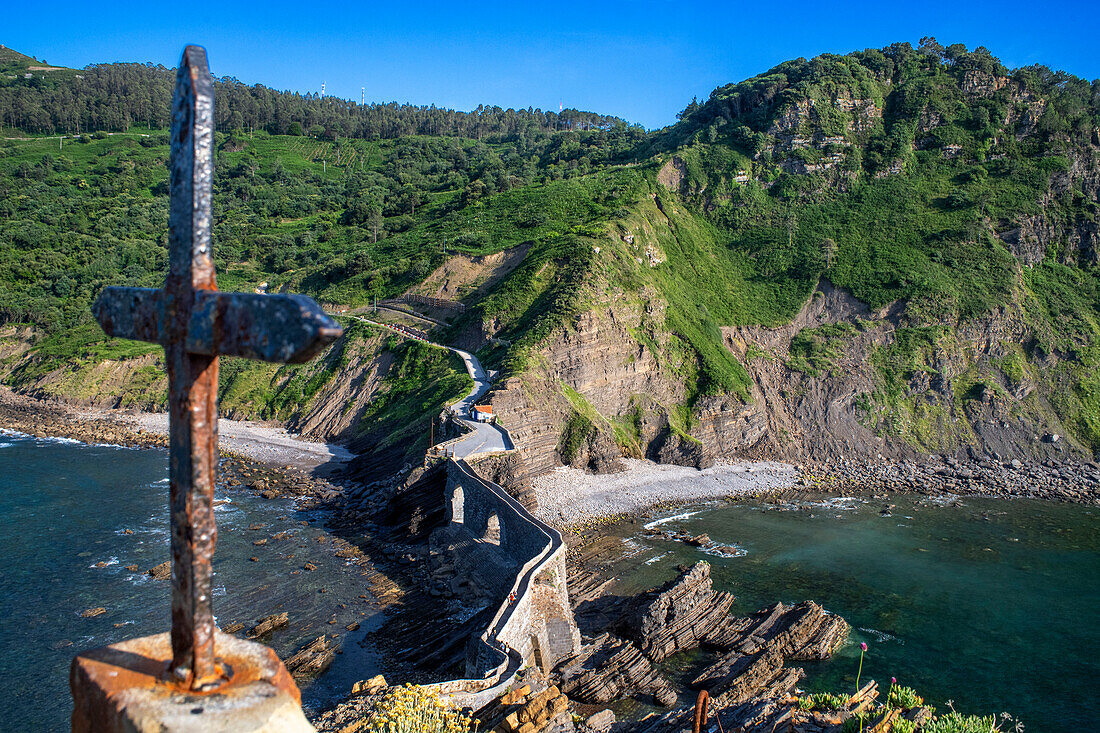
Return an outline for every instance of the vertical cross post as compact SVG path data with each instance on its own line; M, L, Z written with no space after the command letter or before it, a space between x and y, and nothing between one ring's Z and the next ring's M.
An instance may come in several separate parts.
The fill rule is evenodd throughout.
M169 236L169 271L164 288L169 337L164 345L169 379L170 431L170 495L172 575L172 675L196 689L217 684L221 675L214 658L214 620L211 600L212 559L217 538L213 507L213 492L217 463L217 414L218 356L189 353L184 345L197 290L217 291L211 245L214 116L213 87L204 48L187 46L178 70L171 129Z
M170 438L170 492L172 579L171 661L168 672L173 681L197 692L219 687L230 676L214 656L215 627L212 604L212 559L216 542L213 496L217 465L217 416L218 354L281 362L305 362L342 334L342 328L308 298L295 295L264 295L217 292L211 242L214 119L213 88L204 48L187 46L178 69L171 128L169 239L169 270L163 290L111 286L103 290L92 309L107 335L162 343L165 351L169 381Z

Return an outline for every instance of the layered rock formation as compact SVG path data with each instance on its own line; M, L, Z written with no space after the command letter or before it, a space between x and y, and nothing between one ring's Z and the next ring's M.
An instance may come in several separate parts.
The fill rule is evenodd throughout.
M713 591L709 563L699 562L679 578L633 600L628 606L615 628L621 633L634 641L651 660L659 662L677 651L693 648L713 635L726 619L734 598L732 594Z
M556 686L549 684L541 674L535 673L529 675L526 683L508 692L474 714L477 724L476 729L496 733L573 733L574 727L568 706L569 700Z
M670 583L632 599L613 598L585 602L589 608L577 608L577 619L590 630L594 624L606 623L611 630L590 639L578 653L562 661L557 669L563 691L581 702L603 704L626 696L647 695L664 705L675 704L678 689L653 666L676 652L701 646L719 652L717 659L691 682L692 687L706 690L723 705L741 704L755 697L790 693L802 675L801 669L784 667L787 660L827 659L847 636L847 622L809 601L788 608L780 603L747 617L732 617L728 612L734 596L713 590L709 564L701 561Z

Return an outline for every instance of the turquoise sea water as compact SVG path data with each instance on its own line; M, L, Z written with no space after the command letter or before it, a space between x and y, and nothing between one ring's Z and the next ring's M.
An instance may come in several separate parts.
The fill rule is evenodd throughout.
M135 450L0 433L0 677L5 695L0 696L0 731L68 731L71 708L67 671L74 653L125 639L166 631L170 626L170 583L151 579L144 571L168 559L167 452L157 449ZM348 691L353 682L379 673L377 656L358 645L377 618L358 594L368 593L358 568L333 555L322 541L321 516L297 511L289 500L262 500L245 491L217 490L216 499L228 501L216 508L219 535L215 562L215 613L220 622L251 622L270 613L289 611L291 624L265 640L283 657L323 633L340 633L344 651L319 680L303 688L303 703L317 707ZM288 530L290 537L257 547L252 541ZM105 606L107 614L82 619L81 610ZM343 628L355 620L363 626L353 633ZM318 568L312 572L301 570L308 561ZM140 566L138 572L125 571L127 564ZM248 530L253 524L264 524L263 530Z
M957 506L896 496L889 516L882 516L883 501L835 500L772 509L759 503L680 510L660 528L707 534L719 545L736 545L744 554L722 558L671 540L632 537L635 554L619 562L617 591L636 592L675 577L677 565L710 560L715 586L738 596L734 611L749 612L778 601L795 602L811 598L845 617L855 628L850 641L832 661L802 665L809 674L802 687L811 691L842 691L854 688L861 640L870 646L863 665L863 679L876 678L885 692L891 677L916 689L942 710L949 699L960 712L989 714L1007 711L1024 721L1027 731L1091 730L1100 718L1100 611L1100 509L1030 501L1004 501L963 498ZM670 669L688 672L700 663L690 653L671 661Z

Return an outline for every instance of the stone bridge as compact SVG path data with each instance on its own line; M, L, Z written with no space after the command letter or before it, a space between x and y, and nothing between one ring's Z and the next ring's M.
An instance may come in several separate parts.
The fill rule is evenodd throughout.
M440 346L460 355L475 386L469 394L449 408L468 434L447 443L446 524L431 535L430 544L434 554L446 554L456 569L484 597L492 598L498 607L488 627L467 645L466 678L430 685L461 707L479 709L505 691L522 668L530 663L548 672L558 660L580 649L580 634L572 614L566 583L566 547L559 532L537 519L500 485L479 476L475 469L478 458L515 450L509 434L502 426L465 420L470 408L492 388L488 374L474 354L451 347ZM421 338L404 330L406 337Z
M437 685L441 693L451 695L457 704L477 709L504 691L521 668L532 663L547 672L558 660L579 649L580 635L573 618L566 585L566 548L558 531L536 519L500 486L477 475L470 462L476 463L477 455L447 461L447 524L433 536L433 544L445 543L460 569L481 592L500 599L500 605L487 629L467 646L467 679L448 681Z

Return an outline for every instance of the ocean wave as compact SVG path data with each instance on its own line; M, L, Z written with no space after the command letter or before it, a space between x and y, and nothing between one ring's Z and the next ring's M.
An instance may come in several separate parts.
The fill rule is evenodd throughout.
M948 493L942 496L928 496L923 498L921 503L926 505L945 506L965 506L960 500L960 496Z
M41 437L34 439L38 442L60 444L74 444L78 445L82 442L76 439L61 437Z
M119 564L119 560L117 556L110 556L107 560L103 561L99 561L90 566L89 565L89 569L101 569L115 565Z
M892 641L902 644L905 643L894 635L872 628L858 627L860 631L875 637L875 641L879 643L884 643Z
M621 555L621 559L634 557L650 549L646 546L629 537L625 537L621 540L625 548Z
M810 502L808 506L845 511L853 511L857 509L868 501L858 497L835 497L817 502Z
M664 552L646 560L644 562L645 565L651 565L666 557L671 553L667 552Z
M736 544L722 544L714 542L701 546L700 550L705 554L716 557L729 558L743 557L749 553L746 549Z
M15 444L14 443L4 442L0 442L0 448L4 448L11 447Z
M677 514L652 521L642 526L643 528L648 530L669 522L689 518L702 512L702 510L693 511Z

